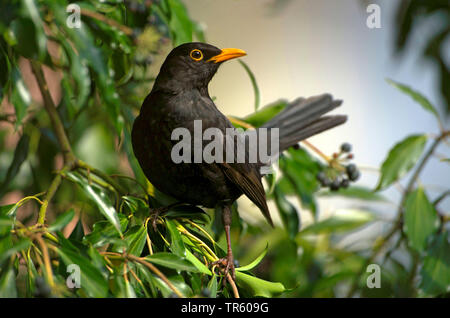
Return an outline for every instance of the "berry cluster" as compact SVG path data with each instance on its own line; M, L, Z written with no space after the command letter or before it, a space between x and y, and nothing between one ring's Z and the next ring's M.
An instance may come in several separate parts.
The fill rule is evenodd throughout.
M350 153L352 149L351 144L347 143L343 143L340 148L340 153L334 153L332 159L329 160L329 165L324 170L319 172L316 176L322 187L328 187L332 191L336 191L342 188L347 188L350 184L350 182L353 182L359 179L360 175L360 171L357 169L356 165L352 163L344 164L353 158L353 154Z

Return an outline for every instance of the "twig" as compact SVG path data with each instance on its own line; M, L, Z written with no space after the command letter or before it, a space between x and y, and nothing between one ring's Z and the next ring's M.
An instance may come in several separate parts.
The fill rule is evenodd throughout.
M125 255L126 258L132 261L137 262L147 267L148 268L163 280L167 285L177 296L181 298L185 298L183 294L171 283L163 273L156 268L153 264L133 255L127 254L129 255Z
M65 163L70 166L75 162L75 157L72 151L70 143L65 131L64 127L48 88L41 65L40 63L34 60L30 60L31 67L36 79L41 93L44 101L44 106L50 118L52 125L64 158Z
M133 35L133 29L128 27L121 24L115 20L109 18L97 12L91 11L87 9L83 8L81 8L80 12L82 15L90 17L105 23L116 28L124 33L129 36Z
M60 173L57 173L57 174L51 183L49 188L43 201L39 211L38 219L37 224L41 224L41 225L45 224L46 213L48 205L51 200L55 194L61 183L62 177Z
M399 229L401 230L402 223L403 217L403 208L406 202L408 195L412 190L414 185L428 160L432 155L435 150L441 141L445 139L450 133L449 131L445 131L436 138L431 146L424 156L411 177L403 193L399 206L398 205L397 217L394 224L392 228L383 240L376 246L375 246L371 255L366 261L362 267L360 271L355 277L354 281L348 293L347 292L347 297L352 297L355 293L357 289L360 278L365 271L366 267L371 264L385 245Z
M40 246L43 254L44 264L46 272L47 279L50 286L51 287L55 286L54 285L53 275L50 260L49 254L47 246L40 235L37 235L35 238Z
M227 273L227 279L229 283L232 288L233 292L235 298L240 298L238 290L236 285L233 279L229 273Z
M116 182L109 176L100 170L97 169L89 165L81 160L76 160L75 164L75 168L82 169L86 170L92 173L101 178L112 186L118 193L122 195L127 193L126 189L123 188L120 184Z

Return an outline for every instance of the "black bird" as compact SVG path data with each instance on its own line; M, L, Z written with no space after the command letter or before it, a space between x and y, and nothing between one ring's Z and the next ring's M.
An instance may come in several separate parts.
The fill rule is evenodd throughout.
M264 163L235 163L205 163L175 163L171 157L172 148L179 141L170 139L175 128L185 127L192 133L194 129L194 120L202 120L202 130L213 127L226 134L226 128L233 128L231 122L217 108L208 93L208 84L222 63L228 60L246 55L244 51L237 49L221 49L205 43L196 42L183 44L173 49L164 61L150 94L145 98L139 114L134 123L132 131L132 141L134 153L145 175L156 188L182 202L212 208L221 208L227 243L227 257L220 262L226 266L225 273L230 271L234 279L234 266L230 240L231 206L234 201L243 194L256 204L268 221L273 226L266 200L265 193L261 180L260 168ZM306 99L300 98L288 105L284 110L263 126L265 128L279 128L280 152L311 136L344 123L347 116L321 116L342 104L341 100L335 100L327 94Z

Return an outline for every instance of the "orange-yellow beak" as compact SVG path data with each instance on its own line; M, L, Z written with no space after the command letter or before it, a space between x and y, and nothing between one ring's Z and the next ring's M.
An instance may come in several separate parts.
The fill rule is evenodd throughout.
M242 57L240 56L244 56L248 53L240 49L232 48L224 48L226 49L222 49L221 53L209 59L208 62L211 61L215 63L221 62L235 58Z

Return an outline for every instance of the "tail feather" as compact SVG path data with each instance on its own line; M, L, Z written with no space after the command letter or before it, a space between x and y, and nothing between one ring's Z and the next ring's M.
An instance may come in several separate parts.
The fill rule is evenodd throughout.
M342 115L321 116L342 105L342 100L334 100L330 94L322 94L322 95L311 97L307 99L301 98L297 99L289 105L280 113L262 127L267 128L279 128L280 152L296 144L301 141L314 135L342 124L346 122L347 117Z

